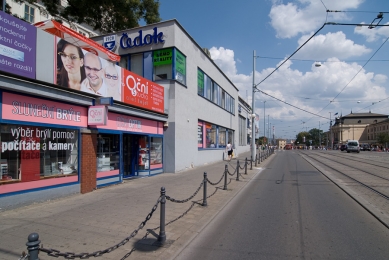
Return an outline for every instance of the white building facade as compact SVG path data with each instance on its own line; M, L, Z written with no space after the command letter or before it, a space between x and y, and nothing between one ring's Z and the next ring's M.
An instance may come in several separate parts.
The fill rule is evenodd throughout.
M121 56L120 66L138 74L163 86L168 94L165 101L168 105L168 119L164 128L164 172L176 172L208 163L214 162L222 159L223 153L228 142L232 143L237 152L249 151L249 145L239 145L238 89L228 78L205 52L175 19L119 32L113 34L94 37L92 39L105 46Z

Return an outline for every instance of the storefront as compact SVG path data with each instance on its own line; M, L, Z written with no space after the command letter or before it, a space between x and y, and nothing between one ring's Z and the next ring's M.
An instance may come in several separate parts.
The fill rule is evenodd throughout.
M106 125L96 125L97 133L97 186L101 186L123 181L121 179L143 176L149 176L163 172L162 156L163 134L163 123L158 121L152 120L126 115L116 113L108 112Z
M41 201L51 200L72 194L89 192L99 187L119 183L124 179L158 174L163 172L163 158L164 128L167 118L165 103L165 91L163 87L116 65L121 56L110 53L101 46L88 39L84 42L85 38L58 24L55 30L63 30L74 44L38 29L14 17L2 13L6 22L2 25L11 31L16 28L24 28L24 45L29 47L28 51L22 48L17 48L9 42L20 40L13 34L6 36L13 39L1 46L0 81L0 141L1 145L0 162L0 209ZM73 41L70 37L75 37L78 41ZM110 101L104 104L103 99ZM76 42L83 46L75 46Z
M0 197L22 194L22 193L50 188L65 188L73 192L79 190L80 148L80 129L87 126L87 109L83 107L9 92L1 91L1 108L0 131L1 150L0 159L1 163L0 182Z

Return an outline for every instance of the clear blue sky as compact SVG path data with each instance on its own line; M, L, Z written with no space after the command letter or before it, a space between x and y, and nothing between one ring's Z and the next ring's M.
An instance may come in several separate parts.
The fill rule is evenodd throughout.
M275 137L292 138L300 131L321 126L321 130L328 131L330 111L333 119L335 113L346 115L352 112L369 112L389 115L389 42L385 42L389 36L389 27L378 27L371 29L363 26L359 31L356 26L346 25L327 25L288 61L267 79L258 85L259 89L272 96L291 104L291 106L260 93L255 94L255 112L261 116L260 131L263 136L264 100L266 109L265 115L275 127ZM261 0L253 1L209 0L188 1L160 0L160 16L164 20L176 19L195 40L199 45L210 50L212 58L240 90L240 95L251 104L252 96L253 50L259 57L255 59L256 66L255 79L256 84L270 74L280 63L297 49L326 22L332 22L350 24L370 24L379 12L385 12L381 24L389 24L389 0L304 0L299 1ZM315 67L316 62L321 62L321 67ZM343 12L326 12L326 10L335 10Z

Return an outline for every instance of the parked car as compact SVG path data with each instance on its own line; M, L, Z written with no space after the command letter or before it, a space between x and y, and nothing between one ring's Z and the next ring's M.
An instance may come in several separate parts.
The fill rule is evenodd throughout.
M362 151L370 151L371 150L370 145L366 144L361 144L361 146L360 146Z
M347 153L354 152L360 153L358 152L360 152L359 141L357 140L348 140L347 144L347 148L346 149Z
M347 150L347 146L348 145L344 144L340 146L340 151L346 151Z

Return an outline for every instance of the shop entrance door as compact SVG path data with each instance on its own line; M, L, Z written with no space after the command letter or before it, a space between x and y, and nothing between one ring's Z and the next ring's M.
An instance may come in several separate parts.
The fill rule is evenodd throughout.
M137 162L137 157L138 145L139 147L138 140L140 138L135 135L127 134L123 134L123 178L127 178L129 177L136 176L138 171Z

